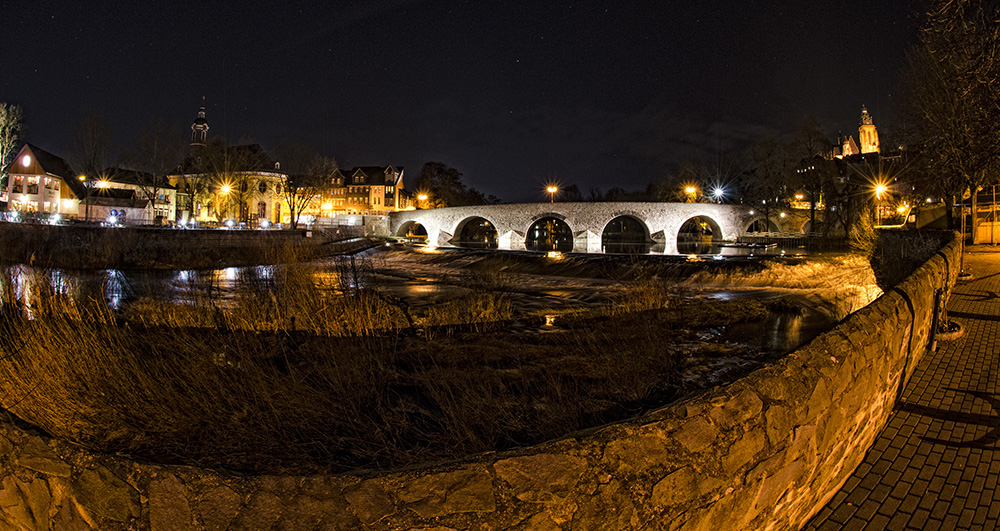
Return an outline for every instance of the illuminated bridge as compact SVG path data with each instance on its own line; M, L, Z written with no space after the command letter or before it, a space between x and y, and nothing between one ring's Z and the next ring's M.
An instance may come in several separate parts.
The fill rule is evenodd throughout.
M801 233L806 220L800 215L781 216L773 211L770 222L747 206L700 203L631 202L562 202L472 206L398 212L390 214L390 234L397 237L414 236L425 237L428 245L443 247L601 253L634 253L657 252L679 255L677 242L715 242L732 241L749 232L772 232Z

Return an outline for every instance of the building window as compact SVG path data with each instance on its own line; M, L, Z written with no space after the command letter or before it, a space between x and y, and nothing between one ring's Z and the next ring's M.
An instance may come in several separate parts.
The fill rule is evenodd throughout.
M275 186L275 194L281 194L282 192L282 185L279 183L278 182Z
M28 178L26 194L38 194L39 186L39 177L36 176Z
M23 193L23 176L15 176L13 180L11 191L12 194L17 193Z
M266 203L262 201L258 203L258 219L266 219Z
M281 223L281 203L277 202L274 205L274 210L273 208L274 216L274 222L277 223Z
M259 191L261 194L265 194L267 192L268 186L266 182L260 182L258 187Z

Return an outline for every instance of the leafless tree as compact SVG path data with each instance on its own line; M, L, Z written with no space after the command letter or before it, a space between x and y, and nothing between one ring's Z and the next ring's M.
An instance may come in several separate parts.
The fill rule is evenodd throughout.
M23 131L23 118L21 106L0 102L0 189L6 188L6 181L8 174L8 167L17 149L20 142L20 137Z
M748 171L744 174L743 187L743 196L754 209L759 211L764 215L766 224L769 228L771 217L779 210L787 206L787 185L790 171L785 146L773 140L764 140L751 145L747 152Z
M93 110L87 110L77 123L69 152L72 165L84 176L86 212L85 217L89 220L90 195L96 182L107 180L109 170L112 166L116 155L116 148L109 123L106 116Z
M972 198L972 231L974 243L978 226L976 196L978 188L997 179L997 162L1000 157L1000 34L1000 2L965 0L932 0L929 5L920 45L909 53L905 77L907 88L905 111L909 141L920 147L925 174L932 175L940 190L947 194L959 195L968 189Z
M168 126L166 121L161 119L153 122L141 132L138 140L133 148L127 155L128 164L138 171L136 175L136 184L142 193L155 208L160 191L168 184L168 176L181 160L185 149L183 131L177 126Z
M332 181L337 168L336 162L331 158L322 156L310 147L298 143L284 142L275 147L274 154L281 165L282 171L287 174L287 181L283 190L285 200L289 207L291 218L290 227L295 230L298 226L299 217L332 186Z
M818 122L811 116L806 116L798 125L795 136L787 148L792 175L791 184L804 191L810 206L810 226L812 231L816 231L816 210L825 193L829 193L836 169L832 161L828 159L832 146L828 138L823 132ZM824 231L830 229L826 224Z

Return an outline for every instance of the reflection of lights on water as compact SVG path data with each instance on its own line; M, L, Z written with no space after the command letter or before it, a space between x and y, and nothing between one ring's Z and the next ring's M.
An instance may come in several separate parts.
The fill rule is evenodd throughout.
M274 273L274 267L267 265L260 265L255 267L254 267L253 271L258 279L270 280L273 279Z
M688 254L686 258L688 262L693 262L702 261L702 259L696 254Z
M545 315L545 326L549 327L554 326L555 321L557 316L553 315Z
M120 270L110 269L106 271L103 286L103 290L105 298L108 302L109 307L115 310L119 310L127 296L128 288L127 280L124 275Z
M439 254L441 253L436 246L431 246L427 246L419 247L417 250L420 252L430 254Z
M713 258L715 260L725 260L725 258L723 255L719 254L718 255L714 255Z
M562 252L556 251L550 251L546 253L547 258L554 260L560 260L564 258L564 256Z

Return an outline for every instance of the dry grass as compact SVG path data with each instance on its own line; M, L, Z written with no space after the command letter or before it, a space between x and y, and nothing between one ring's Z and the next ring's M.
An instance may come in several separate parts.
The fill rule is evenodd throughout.
M101 301L76 302L41 288L29 307L14 299L12 286L0 287L5 296L0 309L0 405L54 434L98 450L127 453L161 461L256 471L334 471L366 467L385 468L531 444L632 415L663 404L681 392L679 365L699 348L715 353L741 350L702 343L696 328L759 318L766 313L761 302L689 300L680 304L670 291L653 282L636 284L609 308L567 316L563 332L506 331L494 323L512 317L503 268L471 273L465 284L474 288L470 297L436 309L425 319L437 325L476 325L425 336L418 335L405 305L382 295L370 282L366 263L346 259L338 264L333 285L315 287L303 266L289 267L280 282L249 283L226 304L207 294L190 305L141 300L117 315Z

